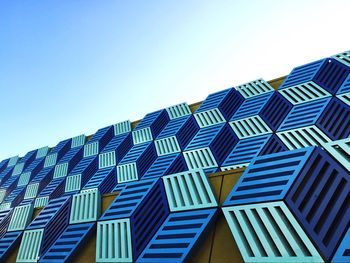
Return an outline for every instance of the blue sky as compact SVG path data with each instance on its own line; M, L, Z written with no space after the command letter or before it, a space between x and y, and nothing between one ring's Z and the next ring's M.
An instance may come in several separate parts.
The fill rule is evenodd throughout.
M267 80L286 75L296 66L350 49L350 41L348 11L350 7L350 1L276 0L197 1L193 0L163 1L81 1L77 0L45 1L15 1L1 0L0 5L0 160L18 154L22 156L30 150L45 146L54 146L61 140L81 134L92 135L97 129L128 119L134 121L142 118L147 113L182 102L192 103L203 100L208 94L262 77Z

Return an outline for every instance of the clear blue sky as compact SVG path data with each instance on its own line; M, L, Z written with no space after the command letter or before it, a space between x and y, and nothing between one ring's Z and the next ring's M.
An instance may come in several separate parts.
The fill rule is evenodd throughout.
M268 0L232 1L179 0L175 1L90 1L68 0L52 1L24 0L20 1L0 0L0 160L18 154L22 156L28 151L43 146L54 146L58 141L81 134L90 135L100 128L127 119L132 121L140 119L147 113L182 102L193 103L202 100L210 93L253 80L261 77L267 80L288 74L292 68L310 61L350 49L349 19L350 1L293 0L289 1Z

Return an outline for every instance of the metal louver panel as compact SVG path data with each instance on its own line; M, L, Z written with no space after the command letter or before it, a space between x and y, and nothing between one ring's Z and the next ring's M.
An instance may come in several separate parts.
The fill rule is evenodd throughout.
M331 96L332 95L312 81L310 81L305 83L290 87L282 89L278 91L288 100L294 105L302 103L319 99Z
M0 206L0 211L2 211L7 210L11 208L11 203L5 202L7 203L2 203Z
M47 155L45 158L44 168L48 167L53 166L56 164L57 158L57 153L52 153L54 154Z
M29 204L27 205L19 206L15 207L10 223L8 227L8 231L15 231L24 230L31 220L33 212L33 204Z
M92 222L97 220L100 215L101 211L101 196L98 189L89 189L81 192L81 193L73 195L72 200L72 204L70 216L70 224L75 224L79 223Z
M350 92L348 92L346 93L337 95L337 97L341 100L346 104L350 106Z
M47 205L49 201L49 197L47 196L43 196L45 197L39 197L35 199L34 208L43 207Z
M274 88L269 85L265 80L261 79L257 79L257 80L237 86L236 89L241 93L244 98L248 98L263 94L272 91L274 91Z
M192 114L191 113L191 111L187 103L183 103L179 104L166 108L166 110L168 114L170 119L173 119L188 115Z
M28 199L35 198L37 195L39 187L39 183L32 183L34 184L29 184L27 187L24 197L24 199Z
M337 54L331 57L335 58L335 59L349 67L350 67L350 51L345 51L345 52Z
M15 165L19 159L19 156L15 156L10 158L8 163L7 166L7 167L11 167Z
M128 182L138 180L138 175L136 163L131 163L129 164L118 165L117 168L117 179L118 183Z
M223 208L224 214L232 232L244 261L248 263L263 262L288 262L292 263L297 262L324 262L314 246L305 233L292 214L283 202L273 202L271 203L257 204L228 207Z
M49 147L47 146L40 148L37 150L36 157L36 159L41 158L46 156L49 151Z
M155 145L157 152L158 156L181 152L181 150L178 142L176 136L172 136L166 138L155 140Z
M7 232L0 240L0 259L5 260L8 254L10 254L15 246L17 242L17 241L21 236L23 231L19 231L15 232Z
M338 161L349 171L350 171L350 138L346 138L348 139L345 139L329 142L323 145L324 149L325 149Z
M109 152L103 153L99 155L99 169L108 167L115 166L116 164L116 156L115 151L111 151Z
M220 168L222 172L223 171L227 171L237 169L248 167L249 163L243 163L241 164L226 166Z
M280 132L277 133L277 135L289 149L296 149L311 146L319 146L323 145L323 144L331 141L318 127L313 125L313 126L306 127Z
M81 174L77 174L73 175L67 176L65 184L65 192L79 191L81 187Z
M195 113L194 116L200 128L202 128L213 125L226 122L225 118L223 116L218 108L213 108L215 109L210 109L206 111Z
M85 145L84 146L84 157L88 157L90 156L97 155L99 152L99 143L98 141L94 141L96 142L89 143Z
M271 133L273 132L261 118L259 115L258 115L250 117L239 120L233 121L230 122L230 125L235 133L238 137L240 139L256 136Z
M132 132L132 135L134 144L140 144L145 142L152 141L153 140L152 133L150 127L148 127L138 130Z
M96 262L133 262L131 237L130 220L128 219L119 219L117 220L98 222L97 230L96 253Z
M12 176L16 176L22 173L24 165L24 163L19 163L17 164L16 164L13 170L12 175Z
M6 193L6 189L0 189L0 203L5 199Z
M213 207L217 206L217 202L214 195L210 185L207 179L206 175L202 169L190 171L166 176L162 177L164 184L165 188L170 209L173 212L180 211Z
M39 258L39 255L43 236L44 230L45 229L38 229L36 230L29 230L24 232L22 240L19 249L17 257L16 262L37 262Z
M115 136L118 135L132 131L131 130L131 124L130 120L126 120L126 121L121 122L114 125L114 132Z
M205 147L207 148L202 148L200 149L183 152L186 163L190 170L200 168L213 168L218 166L216 161L209 147Z
M54 174L53 177L54 179L67 176L68 168L68 163L61 163L63 164L59 164L55 166Z
M31 172L24 172L26 173L22 173L20 176L19 180L17 184L17 187L22 186L26 186L29 182L31 174Z
M85 141L85 135L80 135L72 138L71 147L72 148L78 147L84 145Z

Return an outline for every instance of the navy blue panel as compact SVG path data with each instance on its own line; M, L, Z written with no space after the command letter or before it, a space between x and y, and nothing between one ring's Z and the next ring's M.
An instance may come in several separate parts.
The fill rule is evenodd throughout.
M120 161L126 154L131 148L133 146L133 142L131 133L123 133L125 134L118 135L112 138L102 151L101 153L109 152L111 151L115 151L116 153L116 163L119 163Z
M98 170L94 175L93 175L83 188L84 189L98 188L101 194L103 194L111 192L114 187L116 186L117 182L116 175L116 171L115 167L109 167Z
M40 192L41 193L37 196L40 197L49 196L49 199L52 199L60 197L64 192L65 182L65 177L62 177L54 179Z
M134 129L135 131L148 127L150 127L152 134L153 138L156 138L169 121L169 117L166 110L163 109L152 113L147 114Z
M70 173L70 175L82 174L81 175L81 184L82 188L88 181L96 172L98 168L98 156L90 156L82 159L81 160L74 168Z
M4 235L0 240L0 261L2 262L6 262L7 257L12 251L19 242L21 238L22 232L23 231L17 231L15 232L9 232Z

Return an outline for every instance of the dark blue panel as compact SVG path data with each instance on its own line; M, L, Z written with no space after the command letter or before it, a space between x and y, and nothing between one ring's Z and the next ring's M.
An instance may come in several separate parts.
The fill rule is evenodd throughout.
M7 181L10 176L11 176L14 166L10 167L8 167L3 170L0 174L0 180L2 184Z
M0 240L0 261L2 262L6 262L7 257L12 251L21 239L22 231L18 231L16 232L9 232L4 235Z
M54 166L50 166L50 167L43 168L33 179L31 182L32 183L40 182L46 180L51 180L53 175L54 170Z
M101 153L109 152L111 151L115 151L116 153L116 163L119 163L120 161L126 154L131 148L133 146L133 142L131 133L123 133L125 134L118 135L112 138L109 142L104 148Z
M326 63L327 59L323 59L311 63L294 68L290 74L287 77L283 83L280 88L281 89L301 84L313 80L319 70L322 66L322 65Z
M2 160L0 163L0 174L4 169L5 171L5 167L6 168L9 161L9 159L4 159L6 160Z
M109 168L104 168L97 171L90 179L83 188L84 189L98 188L100 193L103 194L111 192L114 187L116 186L117 182L116 175L116 171L115 167L107 167Z
M304 127L316 124L317 121L329 103L332 98L326 98L295 105L282 123L278 130L281 131Z
M36 176L42 169L44 164L45 158L43 157L41 158L36 159L25 169L24 169L23 173L27 172L31 172L30 180Z
M57 153L57 161L59 161L65 153L69 151L71 144L72 139L68 139L60 142L52 149L50 151L48 155L50 154Z
M82 188L88 181L96 172L98 168L98 157L96 156L91 156L81 159L80 161L74 168L70 173L70 175L82 174L81 175L81 184Z
M316 124L331 140L337 140L349 137L350 131L350 107L334 96L327 106L318 120Z
M310 159L292 186L286 197L286 202L293 213L306 232L314 242L320 253L328 260L332 257L338 245L350 224L350 174L335 160L326 152L318 147L313 153Z
M58 262L67 262L71 261L79 250L82 245L90 238L93 233L96 226L95 222L89 223L69 225L59 237L41 258L38 262L48 263L53 262L51 263Z
M219 124L210 126L200 129L185 149L185 151L193 150L210 146L216 137L218 135L225 125L225 123L224 123Z
M99 129L86 144L87 144L98 141L99 151L100 153L102 150L109 142L113 137L114 135L114 126L112 125L107 127Z
M6 181L5 180L1 186L2 189L6 189L8 191L6 192L11 192L17 185L18 181L20 177L18 176L13 176L9 177Z
M70 169L75 166L75 165L83 156L83 146L78 146L80 147L75 147L70 149L56 164L69 163L69 167Z
M199 107L195 112L196 113L202 112L213 109L218 108L226 120L229 120L243 102L244 100L243 96L237 91L233 88L229 88L231 89L228 89L211 94L203 101Z
M49 199L52 199L60 197L64 192L65 182L65 177L62 177L54 179L40 192L41 193L37 196L40 197L49 196Z
M150 127L152 134L153 138L156 138L169 121L169 117L166 110L163 109L152 113L147 114L134 129L135 131L148 127Z
M224 206L255 203L271 201L282 200L310 157L315 148L313 147L306 148L261 156L254 158L250 164L231 191L224 203Z
M188 170L186 163L182 154L183 153L174 153L176 154L171 154L158 157L157 158L147 171L142 178L143 179L153 178L158 177L165 175L177 173Z
M144 263L145 262L153 263L168 262L174 263L179 262L185 262L189 259L194 247L200 239L201 240L206 233L208 229L214 221L216 217L217 209L208 209L204 210L197 210L175 213L171 213L149 243L136 262Z
M279 138L277 135L273 134L260 152L259 155L264 155L281 152L289 150L286 146Z
M3 203L11 203L11 207L15 207L16 206L23 200L25 192L25 186L21 187L19 187L15 189L4 199Z

